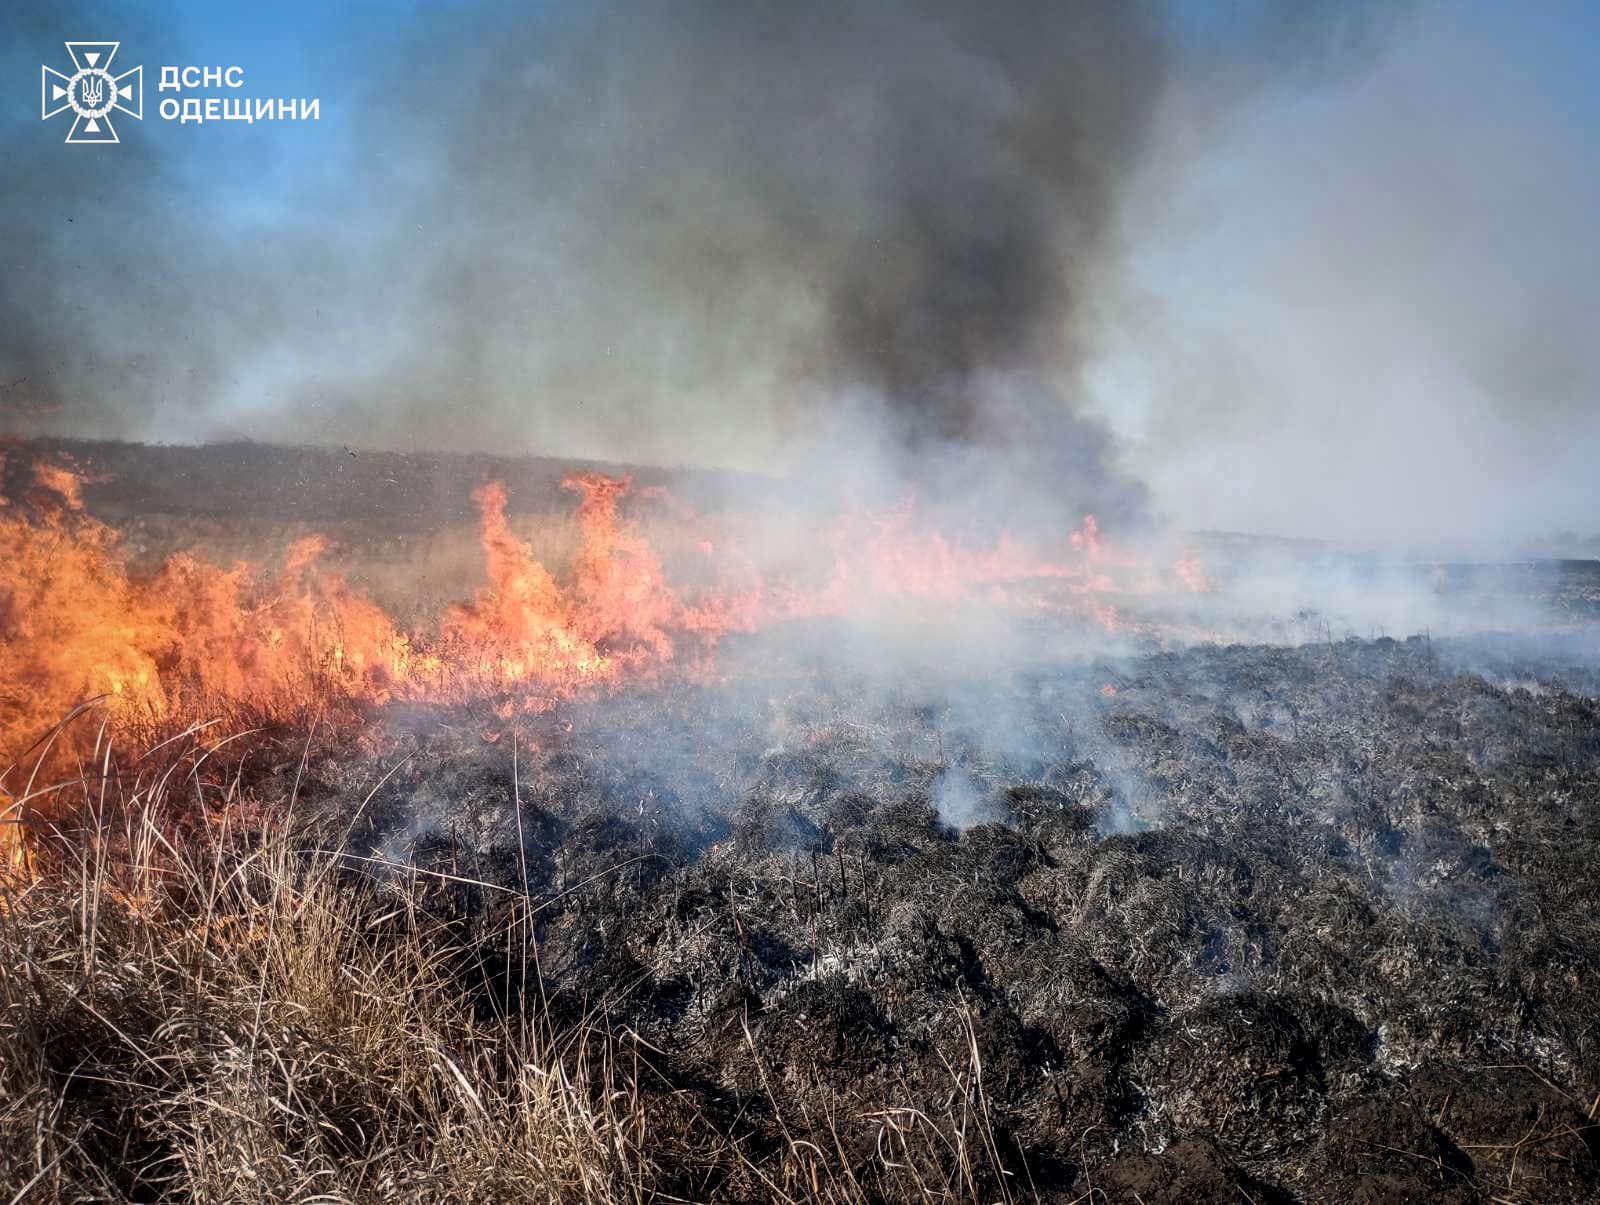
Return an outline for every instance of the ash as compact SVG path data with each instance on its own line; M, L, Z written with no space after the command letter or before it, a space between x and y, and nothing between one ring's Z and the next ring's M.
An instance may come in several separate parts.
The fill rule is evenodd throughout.
M352 864L370 875L438 877L462 941L462 984L491 1015L537 1002L557 1018L603 1026L641 1051L661 1079L662 1107L722 1118L759 1147L805 1137L849 1155L881 1142L886 1109L939 1118L980 1105L1011 1188L1070 1201L1093 1187L1117 1199L1478 1199L1515 1176L1515 1200L1591 1200L1600 1189L1594 1102L1600 1087L1600 941L1593 873L1600 860L1600 678L1591 644L1513 639L1349 641L1290 648L1236 645L968 672L879 673L754 650L763 673L569 707L512 724L457 711L389 715L392 750L358 773L323 770L315 788L343 827L359 803ZM472 941L509 909L532 912L535 941L519 952Z

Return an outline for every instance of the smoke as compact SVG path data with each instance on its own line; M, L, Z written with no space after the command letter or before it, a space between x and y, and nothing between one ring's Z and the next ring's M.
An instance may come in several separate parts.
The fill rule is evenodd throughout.
M210 323L184 303L182 289L149 287L173 271L170 238L142 240L130 231L158 231L187 219L177 202L185 193L182 164L143 140L118 148L63 147L66 116L41 125L37 103L41 59L58 68L66 65L63 40L101 36L87 31L119 26L134 43L175 38L157 19L110 12L111 5L9 6L0 19L0 68L11 87L3 115L8 164L0 176L0 208L7 231L0 280L0 430L52 430L108 436L136 435L161 397L200 396L218 376L226 349L202 333ZM167 347L183 347L176 357L162 354ZM115 67L135 65L121 54Z
M934 783L933 802L941 822L958 831L963 831L977 824L1003 822L1003 813L988 799L980 786L968 775L956 769L947 769L938 775Z
M441 244L410 271L411 305L438 313L447 338L428 344L438 391L474 379L518 409L579 404L578 416L539 415L551 442L581 443L597 421L608 447L658 437L647 459L775 460L781 470L821 474L830 490L914 482L927 497L968 500L981 489L987 510L1013 512L1049 491L1055 520L1091 505L1122 515L1140 510L1142 492L1116 472L1110 436L1076 405L1077 372L1093 326L1092 279L1116 254L1115 212L1163 94L1165 45L1140 9L1043 3L789 4L765 1L743 5L615 3L486 32L483 21L442 22L427 32L435 81L479 81L479 87L418 89L424 102L385 122L404 133L380 160L422 165L399 190L405 221ZM404 430L443 435L454 421L425 395L403 406ZM508 360L504 350L532 341L538 352Z
M1600 172L1593 131L1595 39L1592 7L1561 3L1518 14L1489 5L1426 5L1381 25L1359 71L1319 74L1314 89L1284 75L1218 122L1195 98L1215 94L1210 76L1178 85L1126 217L1144 295L1119 326L1101 368L1128 441L1129 463L1151 486L1157 506L1179 514L1188 526L1474 548L1478 555L1504 555L1505 543L1547 542L1563 529L1594 535L1589 468L1600 449L1600 361L1589 333L1600 302L1592 251L1592 202Z
M20 155L3 188L19 234L0 294L8 419L55 432L184 440L223 436L400 447L539 452L611 459L777 468L835 491L903 487L1009 521L1045 510L1052 523L1088 508L1130 519L1144 509L1143 489L1121 472L1109 429L1085 412L1082 368L1102 336L1101 284L1121 263L1120 215L1165 99L1179 42L1161 6L1047 3L660 3L617 0L596 5L471 4L419 15L380 45L347 29L305 29L325 121L317 127L177 128L150 116L116 150L64 155L56 129L14 122ZM36 59L85 28L117 27L129 62L248 61L246 76L262 95L296 87L278 63L252 61L236 30L189 15L183 26L80 6L7 18L8 70L30 79Z
M1594 167L1579 6L1551 6L1535 21L1431 5L970 3L501 3L442 6L394 23L379 40L331 10L312 12L275 52L197 7L144 15L95 3L7 9L0 55L19 92L3 115L11 160L0 190L9 235L0 286L0 408L7 428L184 441L235 435L278 441L503 452L774 470L825 494L918 488L924 498L1001 522L1095 511L1118 527L1151 509L1182 525L1329 535L1513 533L1564 526L1586 532L1596 361L1584 336L1597 303L1584 254ZM30 109L38 65L86 30L115 29L126 61L147 64L148 116L115 148L68 148ZM321 95L322 123L178 128L155 116L155 66L239 59L256 95Z

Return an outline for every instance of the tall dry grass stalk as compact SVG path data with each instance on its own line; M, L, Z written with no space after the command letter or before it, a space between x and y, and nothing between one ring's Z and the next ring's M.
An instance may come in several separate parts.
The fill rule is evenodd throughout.
M535 991L516 1001L473 990L471 970L488 950L536 946L525 901L466 936L443 888L422 875L373 880L338 853L341 833L309 829L295 813L300 771L276 774L261 785L283 793L268 806L246 786L240 747L191 728L118 765L103 728L74 780L43 783L24 774L0 776L0 830L28 855L0 868L0 1134L0 1201L613 1201L725 1199L828 1202L1006 1200L1030 1195L1001 1172L969 1016L969 1064L951 1067L949 1115L931 1117L903 1102L814 1117L762 1073L762 1091L719 1127L597 1022L552 1023ZM876 1151L867 1157L840 1132L853 1121L876 1127ZM768 1061L746 1029L753 1066ZM756 1139L757 1125L752 1105L775 1131ZM45 765L49 741L32 752Z
M285 814L244 817L244 800L188 809L186 826L173 818L201 793L200 778L176 765L122 780L108 753L79 786L83 803L70 824L33 825L30 865L0 887L0 1133L0 1201L185 1199L206 1201L638 1199L650 1172L639 1100L591 1031L557 1039L534 1019L477 1017L449 973L456 949L419 894L354 883L331 858L298 852Z

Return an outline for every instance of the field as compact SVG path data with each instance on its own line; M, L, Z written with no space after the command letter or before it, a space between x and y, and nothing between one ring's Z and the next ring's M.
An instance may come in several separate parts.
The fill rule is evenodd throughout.
M816 615L722 638L713 669L576 692L534 710L485 699L308 700L305 719L145 730L136 746L91 710L70 721L71 765L50 767L50 808L27 811L27 863L8 879L0 921L0 1118L19 1139L0 1158L0 1188L23 1200L527 1199L1221 1201L1586 1201L1600 1193L1600 939L1592 871L1600 857L1600 684L1593 565L1408 566L1452 625L1386 634L1301 610L1252 627L1218 597L1149 596L1116 636L1043 612L995 624L967 600L916 626L902 609L861 619ZM395 614L431 614L483 584L466 496L479 476L508 466L440 461L426 473L382 458L246 448L207 454L65 447L91 475L84 499L147 569L180 548L268 562L313 529L330 537L338 570ZM574 574L584 546L551 466L527 464L510 524L558 579ZM660 517L641 521L667 564L689 537ZM708 510L729 482L692 478L672 488ZM1518 631L1462 632L1472 615L1517 617ZM3 785L20 808L35 797L14 769Z

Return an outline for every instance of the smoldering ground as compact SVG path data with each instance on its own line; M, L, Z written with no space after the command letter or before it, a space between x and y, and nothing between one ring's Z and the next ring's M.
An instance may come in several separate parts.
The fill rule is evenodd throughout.
M498 886L533 897L539 918L537 965L495 952L468 968L488 1007L529 992L561 1015L588 1015L603 999L608 1023L640 1036L687 1100L735 1095L754 1133L864 1096L937 1115L970 1009L992 1122L1007 1143L1004 1167L1044 1189L1162 1175L1154 1200L1193 1197L1193 1177L1334 1200L1383 1184L1492 1196L1532 1115L1552 1115L1559 1147L1532 1146L1513 1174L1544 1200L1585 1200L1597 1175L1584 1115L1597 1070L1581 972L1597 958L1581 867L1593 850L1594 700L1546 678L1542 694L1487 680L1464 665L1493 655L1541 677L1527 647L1378 640L1285 648L1230 646L972 677L948 665L884 682L760 658L766 677L529 718L491 747L465 726L418 725L404 750L417 772L343 782L337 767L310 766L307 783L346 830L349 798L366 799L358 836L417 874L446 873L464 915L491 917ZM871 1144L875 1126L860 1110L842 1110L844 1140Z
M643 1096L661 1192L693 1200L765 1197L774 1182L816 1185L811 1151L837 1152L856 1195L1166 1199L1436 1197L1592 1200L1599 1180L1591 1107L1600 1079L1591 985L1600 971L1591 886L1600 780L1592 646L1347 638L1342 619L1269 646L1198 642L1177 650L935 604L928 616L890 605L877 628L793 625L718 649L723 683L679 680L521 715L514 702L378 708L370 755L297 734L250 755L250 789L280 793L321 851L336 841L348 900L390 891L438 916L449 981L489 1019L515 1009L559 1031L596 1032L650 1070ZM594 441L611 457L687 447L713 461L787 436L814 446L818 485L854 477L962 497L979 480L993 509L1098 507L1113 525L1144 505L1116 472L1114 444L1078 411L1075 379L1097 328L1095 274L1115 271L1124 151L1148 136L1149 110L1092 60L1080 82L1036 79L1041 57L1022 36L1075 33L1162 88L1171 47L1118 9L1093 31L1062 14L1018 7L1019 34L970 25L953 8L907 8L890 35L878 14L755 7L673 21L648 8L545 12L531 26L494 7L473 10L471 41L447 22L382 92L406 124L371 143L369 188L384 195L385 219L346 247L319 222L284 234L286 274L311 290L216 327L203 305L178 309L210 350L219 395L182 402L195 421L285 423L323 410L323 437L390 415L395 440ZM163 1192L188 1147L159 1146L138 1166L124 1137L168 1113L117 1111L118 1093L82 1092L83 1075L129 1084L126 1044L61 1028L62 1000L121 1005L127 973L119 964L102 991L49 994L18 1031L54 1067L37 1125L109 1136L107 1166ZM1190 627L1319 603L1409 636L1413 593L1340 565L1205 611L1154 599ZM1086 87L1079 151L1112 171L1084 182L1009 97L1025 83L1048 99ZM150 246L180 276L273 290L278 277L197 235L191 247L154 228ZM331 1105L339 1164L359 1167L369 1127ZM79 327L110 355L139 333L106 289L106 328ZM879 81L955 124L951 143L911 105L878 100ZM134 391L114 419L148 427L157 402ZM67 362L92 386L100 360L40 353L29 366ZM503 120L528 96L567 122ZM159 304L166 277L131 273L134 297ZM444 391L482 418L472 431L437 403ZM905 1148L903 1117L929 1129L929 1151ZM331 1064L287 1017L296 1056ZM779 153L766 142L779 115L800 132ZM729 1142L657 1141L656 1124ZM1082 495L1049 482L1075 456ZM481 1119L493 1107L446 1058ZM532 138L557 185L524 162ZM447 98L422 107L395 80ZM80 929L85 892L58 927ZM42 292L58 318L71 291Z

